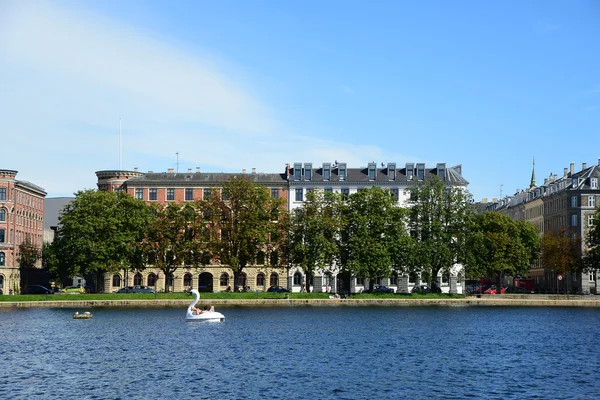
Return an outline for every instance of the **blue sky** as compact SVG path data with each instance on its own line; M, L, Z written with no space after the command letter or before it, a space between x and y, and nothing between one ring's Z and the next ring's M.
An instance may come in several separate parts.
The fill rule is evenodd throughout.
M0 168L19 170L18 177L46 188L49 197L72 195L77 190L96 187L95 171L120 168L147 171L185 170L198 167L207 172L234 172L254 168L261 172L282 172L286 163L344 161L353 167L365 166L369 162L425 162L429 167L443 161L449 166L461 164L474 200L511 194L528 186L534 156L538 185L551 173L561 175L565 166L597 163L600 156L600 2L591 0L547 1L339 1L335 0L219 1L26 1L0 0L0 136L3 140ZM124 130L119 144L119 117Z

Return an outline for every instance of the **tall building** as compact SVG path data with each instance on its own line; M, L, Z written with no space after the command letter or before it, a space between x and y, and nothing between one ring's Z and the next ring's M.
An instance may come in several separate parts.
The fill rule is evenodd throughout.
M498 211L517 220L523 220L531 222L538 230L542 236L551 232L557 233L564 230L569 237L581 241L582 245L582 251L585 252L588 232L593 223L596 206L600 200L600 158L597 164L588 167L586 163L582 163L581 170L575 172L575 164L571 163L569 168L564 168L562 176L551 173L538 188L535 183L535 174L533 171L531 185L527 190L517 191L513 196L508 196L489 206L487 210ZM586 271L575 273L571 273L559 280L558 273L543 265L540 260L536 265L530 266L529 277L535 279L537 290L551 292L567 289L571 292L589 293L593 292L597 293L598 280L595 271Z
M15 179L18 171L10 170L0 170L0 292L6 294L16 294L20 293L21 279L19 265L19 245L27 241L41 250L43 244L44 216L44 201L46 194L45 190L30 182ZM37 267L41 266L41 260L37 260Z

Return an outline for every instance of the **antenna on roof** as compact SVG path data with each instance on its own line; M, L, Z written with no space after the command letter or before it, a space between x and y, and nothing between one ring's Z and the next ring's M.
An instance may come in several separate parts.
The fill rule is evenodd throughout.
M178 159L179 153L177 150L176 155L176 171L178 174L178 169L179 163Z

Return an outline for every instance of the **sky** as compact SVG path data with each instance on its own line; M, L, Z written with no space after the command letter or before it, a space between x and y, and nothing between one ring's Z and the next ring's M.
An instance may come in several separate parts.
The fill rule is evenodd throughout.
M43 187L50 197L72 196L77 191L96 187L96 171L116 169L165 172L171 167L181 172L198 167L204 172L239 172L255 168L259 172L283 172L286 163L311 162L315 167L325 162L346 162L349 168L366 166L368 162L426 163L427 167L460 165L474 201L510 195L529 186L534 158L538 186L552 173L561 176L572 161L576 171L599 162L600 154L600 0L483 1L471 0L343 0L200 0L54 1L0 0L0 168L18 171L17 179L29 181Z

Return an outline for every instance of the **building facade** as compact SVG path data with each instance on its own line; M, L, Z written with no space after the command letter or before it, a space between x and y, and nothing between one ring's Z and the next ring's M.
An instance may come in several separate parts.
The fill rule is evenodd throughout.
M409 194L407 190L432 175L436 175L448 185L466 189L468 182L463 178L461 165L447 168L445 163L439 163L434 167L428 167L423 163L408 163L401 165L392 162L378 164L372 161L363 167L348 166L345 162L336 162L317 165L307 162L296 162L286 167L289 177L289 211L302 206L307 193L316 189L347 195L375 186L390 190L399 205L406 208ZM344 276L334 264L326 269L316 273L311 284L312 290L319 292L344 292L357 293L369 287L368 279ZM420 284L419 276L399 276L395 274L391 276L378 278L375 283L391 287L397 292L410 292L413 286ZM463 281L461 274L462 265L456 264L449 275L440 275L438 279L444 292L462 293ZM305 283L303 279L304 273L300 267L291 266L288 272L288 287L294 291L300 291Z
M488 210L500 212L517 220L524 220L533 224L538 230L541 236L552 232L556 233L564 231L571 239L581 240L582 252L586 251L586 245L589 229L593 224L593 217L595 213L596 206L600 200L600 158L598 164L588 167L586 163L582 163L581 170L575 172L575 164L571 163L569 168L564 168L562 176L551 174L545 179L543 185L537 186L535 182L535 174L532 172L532 180L529 188L524 191L517 191L513 196L508 196L489 206ZM555 293L562 290L577 293L598 293L598 280L595 270L586 270L582 272L568 274L559 278L558 273L545 266L539 261L529 269L529 277L535 280L536 287L539 291Z
M19 264L19 245L27 241L41 250L43 244L44 220L44 201L46 194L45 190L40 187L29 182L15 179L18 171L10 170L0 170L0 293L7 294L19 294L21 288ZM37 261L37 266L41 268L41 259Z

